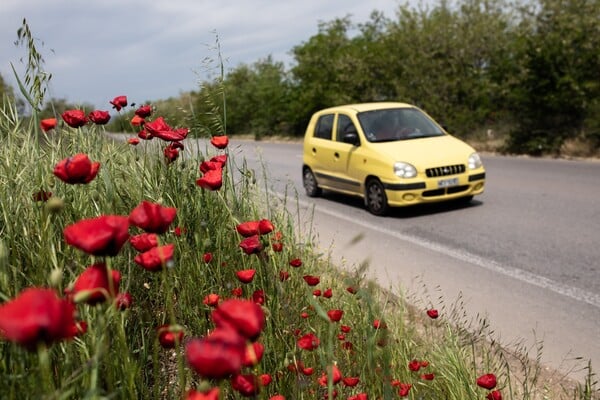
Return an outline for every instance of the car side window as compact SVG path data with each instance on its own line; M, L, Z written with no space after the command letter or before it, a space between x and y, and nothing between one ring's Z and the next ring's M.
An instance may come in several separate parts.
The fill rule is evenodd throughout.
M327 114L320 117L317 122L314 134L315 137L323 139L331 140L332 138L333 123L334 119L334 114Z
M357 130L354 124L349 116L343 114L339 114L338 119L336 136L336 140L343 143L344 135L348 133L357 132Z

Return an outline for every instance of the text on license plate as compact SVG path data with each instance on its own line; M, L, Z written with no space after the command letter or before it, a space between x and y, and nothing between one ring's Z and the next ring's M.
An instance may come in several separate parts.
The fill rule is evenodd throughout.
M458 178L450 178L448 179L444 179L438 180L438 187L441 188L449 187L453 186L457 186L459 182L458 183Z

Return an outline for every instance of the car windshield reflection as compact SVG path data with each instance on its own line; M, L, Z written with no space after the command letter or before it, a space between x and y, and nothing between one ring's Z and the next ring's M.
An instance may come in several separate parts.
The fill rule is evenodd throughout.
M367 139L371 142L386 142L402 140L407 140L445 135L438 125L433 122L429 117L417 109L413 108L392 108L362 112L357 114L358 119Z

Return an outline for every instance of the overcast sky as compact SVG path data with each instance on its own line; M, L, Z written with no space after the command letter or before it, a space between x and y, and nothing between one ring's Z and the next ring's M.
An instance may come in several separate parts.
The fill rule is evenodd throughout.
M50 97L63 98L74 104L87 102L99 109L111 110L108 101L119 95L127 95L130 102L139 103L176 96L182 92L196 89L199 80L206 79L209 67L205 59L217 59L219 54L214 48L218 37L226 71L232 69L242 63L251 64L270 55L276 60L289 64L292 59L289 53L293 47L306 41L318 31L318 23L349 15L353 22L367 22L373 10L382 11L386 17L393 18L400 3L396 0L212 0L0 0L0 75L17 90L10 63L14 64L21 76L26 68L19 60L27 55L27 48L15 46L17 31L25 17L34 36L39 40L37 45L45 60L45 69L52 74Z

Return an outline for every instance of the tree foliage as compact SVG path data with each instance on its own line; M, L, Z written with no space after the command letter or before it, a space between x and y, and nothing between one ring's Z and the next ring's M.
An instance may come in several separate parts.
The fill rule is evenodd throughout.
M428 6L411 7L400 4L393 17L374 10L367 21L353 22L349 16L319 23L317 33L291 49L292 63L287 66L269 56L250 64L241 64L226 72L221 61L219 79L201 83L198 90L160 101L160 111L175 126L193 126L192 134L207 136L218 134L249 134L257 138L274 135L301 136L312 113L319 109L344 103L379 101L401 101L418 105L446 126L449 131L464 138L483 138L492 130L506 133L505 150L512 153L556 154L567 140L582 139L590 146L600 149L600 0L538 0L513 3L508 0L438 0ZM126 125L128 114L114 120L113 126Z
M528 21L527 31L521 36L518 57L523 62L523 70L517 85L511 91L514 108L513 113L518 121L517 129L511 134L508 149L514 152L524 152L532 154L556 153L566 139L576 137L583 134L600 138L600 116L599 112L600 90L600 9L600 3L596 0L542 0L533 10L524 10L525 15L524 20Z

